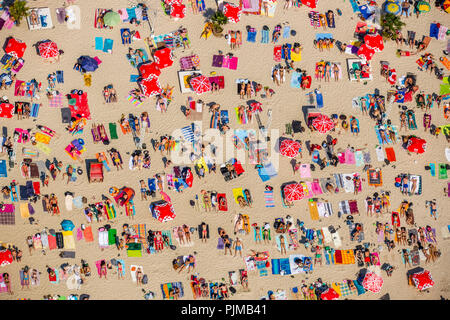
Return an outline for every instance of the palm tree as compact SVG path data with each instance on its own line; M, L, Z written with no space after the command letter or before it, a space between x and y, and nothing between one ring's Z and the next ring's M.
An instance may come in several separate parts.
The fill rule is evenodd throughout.
M211 20L213 24L213 32L217 34L220 34L223 30L222 25L224 25L228 23L228 19L224 14L222 11L218 10L214 12L215 13L211 16Z
M396 40L397 36L397 31L401 31L402 27L406 24L405 23L401 21L400 17L390 13L387 13L382 16L381 20L382 34L384 40Z
M20 21L25 17L29 15L28 14L29 9L26 5L26 1L24 0L16 0L9 8L9 12L12 18L13 18L17 25L20 25Z

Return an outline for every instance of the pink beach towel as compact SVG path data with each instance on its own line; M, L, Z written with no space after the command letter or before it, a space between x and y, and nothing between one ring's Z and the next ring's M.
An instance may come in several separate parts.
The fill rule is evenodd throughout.
M77 232L77 241L80 241L83 237L83 233L80 227L79 229L78 227Z
M345 153L338 153L338 159L340 164L344 164L345 162Z
M16 96L23 96L25 95L25 91L24 89L22 93L21 94L20 89L25 82L20 80L16 80L14 94Z
M128 20L128 13L126 9L127 8L121 8L123 9L119 9L118 12L120 17L122 21L124 21Z
M319 181L317 179L312 182L312 190L314 194L314 195L318 195L323 193L322 189L321 189Z
M97 267L98 274L100 277L101 271L101 262L105 260L99 260L95 262L96 267Z
M312 184L310 181L306 181L308 182L305 182L309 191L308 195L305 197L309 199L310 198L314 196L315 195L313 191Z
M236 57L231 57L229 60L228 68L231 70L236 70L238 65L238 58Z
M345 163L348 164L356 164L355 156L353 152L349 149L347 149L345 153Z
M102 62L97 56L93 58L95 59L93 60L96 60L99 66Z
M300 167L300 174L301 178L309 178L311 177L310 164L302 164Z

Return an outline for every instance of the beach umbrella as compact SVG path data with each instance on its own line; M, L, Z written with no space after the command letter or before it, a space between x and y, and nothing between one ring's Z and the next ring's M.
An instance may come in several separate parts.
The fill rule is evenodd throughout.
M56 43L52 41L48 41L50 42L42 42L38 45L39 55L42 57L46 59L50 58L54 58L58 56L59 56L59 51Z
M22 58L27 47L25 43L12 37L11 37L9 38L8 38L5 44L4 49L6 53L16 56L18 58Z
M61 226L64 231L72 231L75 227L75 226L71 220L66 220L66 219L61 222Z
M413 274L412 279L417 289L422 290L420 291L425 290L434 286L434 282L429 271L425 270L425 271Z
M154 206L153 207L152 212L154 216L157 220L161 222L165 222L173 220L175 217L175 213L172 204L168 202L163 202L165 203L158 204Z
M321 294L321 299L324 300L338 300L339 296L339 295L333 288L329 288Z
M223 12L226 17L227 17L229 21L236 23L240 21L241 12L242 12L241 8L237 6L233 5L229 3L226 3L223 8Z
M202 94L211 90L211 84L209 80L206 76L202 75L190 79L190 84L194 91L198 94Z
M389 72L388 82L392 85L394 85L395 84L397 79L396 70L394 69L390 69Z
M417 10L420 12L429 12L431 8L429 3L424 1L419 1L417 4Z
M301 2L302 4L307 6L313 9L316 8L316 0L301 0Z
M176 2L174 2L170 4L170 15L175 18L184 18L186 10L186 8L184 4Z
M103 17L104 24L107 26L114 26L118 24L121 20L119 13L112 11L108 11Z
M161 85L160 85L158 77L154 76L149 76L149 78L141 80L138 83L142 91L145 96L153 96L158 94L161 93L162 89Z
M407 150L411 152L414 152L420 154L424 153L426 149L426 140L420 138L414 137L412 137L408 140L407 145Z
M356 55L368 61L370 61L375 53L375 50L371 48L365 44L364 44L360 46Z
M443 2L442 8L443 8L445 12L450 13L450 0L445 0L444 4Z
M281 154L288 157L292 158L296 157L299 153L300 146L299 142L289 139L285 139L281 142L279 150Z
M160 70L161 69L172 66L173 62L172 52L170 48L164 48L156 51L153 55L154 59L158 66Z
M145 79L149 78L151 76L158 77L161 73L160 68L159 70L158 64L154 62L149 62L151 63L145 63L139 66L138 69L139 72L142 78Z
M312 123L313 127L317 129L320 133L325 133L329 131L334 128L334 124L333 122L328 116L324 115L320 115L314 119Z
M387 1L384 6L384 11L388 13L390 13L396 15L400 13L401 12L401 8L398 2L399 1Z
M0 106L0 118L12 118L14 115L15 106L13 105L9 103L1 103Z
M11 252L8 250L1 250L0 253L0 266L5 266L10 264L13 262L13 258Z
M90 72L91 72L95 71L98 67L98 62L94 58L87 56L80 56L77 61L85 71Z
M262 103L258 102L254 102L250 104L251 108L251 110L253 113L258 112L262 112Z
M364 38L364 44L375 51L376 52L381 52L384 48L384 44L382 36L378 34L374 35L371 35L367 34Z
M362 284L365 289L374 293L376 293L380 292L383 284L383 280L382 277L372 272L370 272L366 274Z
M303 199L305 196L304 192L303 187L301 184L297 183L287 184L283 189L284 195L286 199L290 201L299 200Z

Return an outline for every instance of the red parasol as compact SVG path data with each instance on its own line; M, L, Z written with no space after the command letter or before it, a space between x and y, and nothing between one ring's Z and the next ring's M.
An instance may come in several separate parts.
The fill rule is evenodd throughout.
M157 63L153 62L149 63L146 63L139 66L138 71L139 71L142 78L145 79L149 78L151 76L158 77L161 73Z
M232 4L228 3L226 3L223 8L223 12L226 17L227 17L229 21L236 23L239 21L240 21L241 12L242 12L241 8Z
M325 133L329 131L334 128L334 124L333 122L328 116L324 115L320 115L314 119L312 123L313 127L317 129L320 133Z
M426 149L426 140L420 138L414 137L410 137L407 144L407 150L411 152L414 152L420 154L424 153Z
M427 289L433 287L434 283L434 282L429 271L425 270L425 271L418 273L412 275L412 279L416 287L417 288L422 291Z
M307 6L313 9L316 8L316 4L317 0L301 0L301 2L302 4Z
M55 42L51 41L47 41L49 42L44 42L40 43L38 47L39 53L40 56L46 59L50 58L54 58L58 56L59 56L59 51L57 46Z
M191 78L190 83L190 84L193 89L197 94L201 94L207 92L211 90L211 84L208 78L209 77L203 76L205 75L201 75L194 78Z
M15 109L14 105L13 105L9 103L1 103L0 106L0 118L12 118L14 114L14 109Z
M153 96L159 94L162 90L158 77L152 76L148 78L140 81L139 84L143 94L146 96Z
M380 52L383 51L384 47L384 44L382 36L378 34L377 35L373 35L367 34L364 38L364 44L368 47L372 49L376 52Z
M184 18L185 16L186 8L184 4L176 2L172 2L170 5L170 15L175 18Z
M13 262L13 258L11 252L8 250L1 250L0 253L0 266L5 266L10 264Z
M156 51L153 56L158 67L161 69L172 66L173 62L172 52L170 48L164 48Z
M161 222L165 222L173 220L175 217L175 213L172 204L168 202L166 202L162 204L158 204L158 205L154 207L154 214L157 219Z
M262 103L258 102L254 102L250 104L251 108L251 111L254 113L258 112L262 112Z
M300 144L296 141L289 139L284 139L281 143L279 149L281 154L288 157L293 158L297 156L299 154Z
M5 50L6 53L12 54L16 56L18 58L22 58L27 47L25 43L12 37L7 40L4 51Z
M368 61L370 61L375 53L374 49L371 48L365 44L364 44L360 46L358 51L357 54L360 57Z
M339 295L333 288L329 288L321 294L321 299L324 300L338 300L339 296Z
M301 184L297 183L287 184L283 189L284 195L286 199L290 201L299 200L303 199L305 196L304 192L303 187Z
M389 72L388 82L392 85L394 85L395 84L397 79L396 70L394 69L390 69Z
M374 293L376 293L380 292L383 284L383 280L382 277L372 272L370 272L366 274L362 284L365 289Z

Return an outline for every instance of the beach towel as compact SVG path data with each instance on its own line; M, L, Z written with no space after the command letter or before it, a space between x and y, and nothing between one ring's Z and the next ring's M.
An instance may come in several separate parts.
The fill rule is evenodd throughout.
M383 150L381 146L377 146L375 149L376 154L377 156L377 160L380 162L384 162L385 157L384 154Z
M108 232L108 244L110 245L114 245L116 244L116 240L117 230L115 229L109 229Z
M264 190L265 207L275 207L274 201L273 190L266 190L265 192Z
M269 30L265 30L264 27L261 32L262 37L261 38L261 43L267 44L268 42L269 44L270 39Z
M387 159L391 162L395 162L396 160L395 152L393 147L386 147L385 150Z
M106 38L104 42L103 51L103 52L112 53L112 50L114 41L112 39Z
M103 50L103 37L95 37L95 50Z
M11 204L5 204L1 210L0 208L0 225L14 225L15 223L15 206Z
M357 150L355 153L355 162L356 166L360 167L364 165L364 161L363 152L361 150Z
M309 200L308 203L309 210L310 212L311 220L319 220L319 214L318 210L317 203L316 201Z
M63 231L62 233L64 240L64 248L67 249L75 249L75 241L73 236L73 232L71 231Z
M48 246L50 250L53 250L59 248L57 247L56 236L51 234L50 234L49 233L47 237L48 239Z
M25 219L29 217L30 215L28 204L29 203L20 203L19 207L20 213L22 218Z
M93 237L92 228L91 226L87 226L83 231L83 234L86 242L92 242L94 241Z

